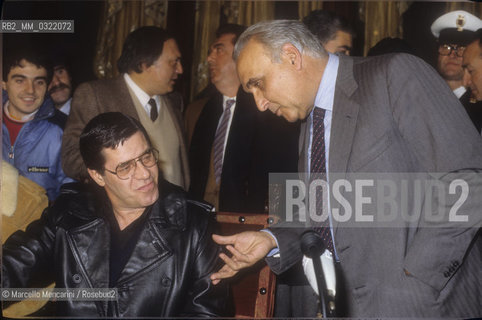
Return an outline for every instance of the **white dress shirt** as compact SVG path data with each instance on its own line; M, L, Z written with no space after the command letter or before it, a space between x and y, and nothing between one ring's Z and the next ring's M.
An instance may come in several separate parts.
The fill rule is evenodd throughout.
M159 95L155 95L151 97L138 86L130 77L127 73L124 73L124 78L127 84L134 93L145 110L148 115L150 116L151 109L151 105L147 102L152 98L156 101L157 110L159 115L160 111L160 99Z

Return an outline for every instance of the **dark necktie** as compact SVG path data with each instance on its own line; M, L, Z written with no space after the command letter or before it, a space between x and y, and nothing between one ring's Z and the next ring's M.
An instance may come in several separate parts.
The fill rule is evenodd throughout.
M151 106L150 115L151 120L154 121L157 119L158 115L158 113L156 101L152 98L147 103Z
M218 127L215 135L214 146L213 144L214 151L213 162L215 178L218 185L221 177L223 163L224 145L227 132L227 128L229 121L231 113L231 108L235 101L234 99L230 99L226 101L226 107L223 113Z
M315 107L313 111L313 130L311 152L310 177L310 181L317 179L322 179L326 181L326 157L324 127L324 121L325 111L324 109ZM320 234L327 248L333 253L333 243L331 235L329 219L328 218L313 227ZM323 197L321 188L317 188L319 189L316 196L316 202L317 214L321 216L323 205Z

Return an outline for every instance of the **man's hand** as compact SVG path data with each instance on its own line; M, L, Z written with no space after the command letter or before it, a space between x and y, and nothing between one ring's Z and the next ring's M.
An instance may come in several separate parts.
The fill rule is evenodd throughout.
M235 275L240 270L251 266L263 258L274 248L276 248L276 242L270 234L260 231L249 231L229 236L225 236L213 235L213 240L220 245L226 245L226 247L232 254L232 258L223 253L220 254L220 258L226 263L218 272L211 275L211 280L214 285L218 284L222 279L229 278Z

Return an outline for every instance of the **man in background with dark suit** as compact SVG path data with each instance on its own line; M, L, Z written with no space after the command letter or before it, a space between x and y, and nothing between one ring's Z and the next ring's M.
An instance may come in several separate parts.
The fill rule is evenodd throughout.
M213 204L218 211L249 212L267 212L269 172L291 172L296 169L298 124L286 124L285 121L270 114L262 114L257 110L253 97L242 90L235 68L235 63L232 57L235 42L245 28L239 25L229 24L220 27L216 33L216 39L212 45L207 59L209 65L210 79L218 91L208 101L197 101L186 109L186 122L192 126L187 128L188 132L192 132L189 155L191 172L191 194Z
M350 317L464 317L480 317L482 242L479 232L482 221L480 195L482 184L478 169L482 162L482 141L470 124L469 118L452 92L432 68L416 57L404 54L384 55L364 59L327 54L313 35L299 21L278 20L258 23L248 28L237 41L233 55L243 88L252 94L260 111L268 110L291 121L303 120L300 138L299 173L310 177L327 174L326 196L305 203L309 209L286 217L286 221L262 231L242 233L226 237L214 236L215 241L226 246L231 255L219 254L226 264L220 271L210 276L215 284L266 257L271 269L277 274L284 273L304 259L300 244L300 234L315 227L327 248L324 254L336 261L342 278L345 307L338 309L339 315ZM314 317L318 311L311 287L298 288L293 285L290 297L276 303L287 304L287 317ZM375 184L386 178L396 186L400 179L410 185L408 193L398 188L391 200L397 207L382 207L385 189L379 194ZM459 210L464 213L464 219L455 219L450 213L456 206L460 192L455 196L446 191L454 182L466 185L467 196ZM416 180L437 185L444 194L430 195L431 190L417 188L413 184ZM357 191L352 183L366 183L368 179L373 187ZM335 193L344 191L345 202L341 202ZM344 183L345 189L336 187L336 183ZM391 219L382 224L388 212ZM358 204L368 204L368 211ZM373 219L365 220L367 214Z
M81 180L87 179L87 171L80 157L78 143L80 134L88 121L98 114L106 112L120 112L133 117L141 122L146 129L154 146L160 153L160 160L159 165L164 178L168 181L187 189L189 185L189 174L187 154L181 113L182 109L182 100L179 95L172 93L174 85L178 77L183 71L181 63L181 56L175 39L161 28L150 26L139 28L128 35L124 43L122 53L117 63L120 74L117 78L89 82L80 85L74 94L70 116L67 122L62 145L62 156L63 168L68 176Z

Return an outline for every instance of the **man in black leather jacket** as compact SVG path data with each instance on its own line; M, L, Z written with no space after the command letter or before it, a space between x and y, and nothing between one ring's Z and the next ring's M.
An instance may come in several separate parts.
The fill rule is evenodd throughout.
M64 288L68 290L112 288L118 290L114 300L105 299L96 301L77 299L67 299L55 302L55 315L83 317L212 317L224 315L227 295L227 287L212 286L209 276L218 266L219 247L211 240L212 226L208 213L210 206L189 200L182 189L165 181L159 176L157 151L152 148L145 130L137 120L119 113L105 113L92 119L82 133L80 141L81 154L90 175L97 186L97 190L76 184L65 185L61 195L52 207L45 211L41 219L32 223L25 232L17 231L3 245L2 288L26 288L40 286L54 280L57 288Z

